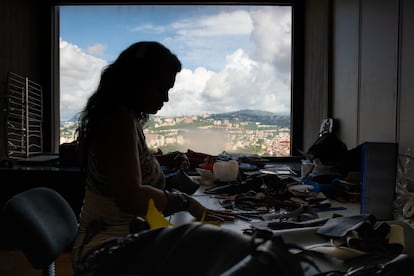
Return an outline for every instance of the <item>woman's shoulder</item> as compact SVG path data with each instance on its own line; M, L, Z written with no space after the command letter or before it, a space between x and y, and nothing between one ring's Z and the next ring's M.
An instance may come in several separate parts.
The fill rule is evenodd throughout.
M125 108L121 107L114 106L111 110L108 110L108 112L102 116L100 123L99 132L114 134L135 132L136 130L136 122L137 120L132 112Z
M116 126L132 124L133 125L135 124L137 120L133 112L129 110L125 107L119 106L114 106L112 110L111 110L107 112L105 120L109 123L113 124Z
M111 113L113 117L118 118L129 120L135 120L135 116L132 110L128 109L127 107L118 105L114 105L110 113Z

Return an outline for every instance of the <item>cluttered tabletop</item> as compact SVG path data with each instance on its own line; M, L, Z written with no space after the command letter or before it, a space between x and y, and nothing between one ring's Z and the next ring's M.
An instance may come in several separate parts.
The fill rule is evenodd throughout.
M188 174L194 182L198 184L198 188L190 193L209 208L227 210L235 214L236 221L221 226L247 231L250 227L266 228L270 230L278 230L307 227L322 225L326 220L334 215L354 215L359 214L359 182L354 181L359 176L352 176L352 180L341 178L336 171L312 165L310 166L299 157L279 158L272 158L220 156L210 167L198 168Z
M360 189L359 172L349 172L345 175L331 167L316 164L300 157L281 158L271 158L230 156L226 155L217 158L207 166L200 166L186 173L194 186L189 192L207 207L213 209L226 210L235 215L235 221L218 223L220 227L251 235L257 231L267 231L283 237L286 241L329 257L318 260L320 272L338 269L348 269L359 262L359 268L367 262L361 256L371 256L381 252L382 261L398 260L403 256L414 256L413 228L408 224L400 222L379 221L372 214L360 214ZM181 224L194 219L187 213L181 211L170 218L171 224ZM308 275L315 275L318 271L314 270Z

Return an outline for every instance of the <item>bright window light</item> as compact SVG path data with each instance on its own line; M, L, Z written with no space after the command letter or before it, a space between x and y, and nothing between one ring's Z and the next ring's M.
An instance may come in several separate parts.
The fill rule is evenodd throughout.
M257 154L261 156L290 156L290 142L292 23L292 6L262 5L120 5L60 6L60 118L61 124L60 143L73 142L76 119L92 92L96 89L103 67L115 60L118 54L132 43L144 40L159 41L179 57L184 69L177 75L176 84L170 92L169 101L156 116L152 116L145 129L147 143L154 150L159 149L165 153L177 150L184 152L190 150L216 155L223 152Z

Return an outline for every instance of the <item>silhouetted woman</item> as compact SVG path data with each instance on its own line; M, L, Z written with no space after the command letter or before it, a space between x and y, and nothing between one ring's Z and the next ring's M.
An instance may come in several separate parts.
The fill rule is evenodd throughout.
M73 254L74 264L78 263L79 258L111 239L129 234L131 221L138 216L145 217L149 200L153 199L157 209L165 215L169 215L179 211L187 211L197 219L216 220L224 220L229 218L225 213L208 209L190 196L182 193L164 191L165 179L159 164L147 147L142 125L150 114L156 114L168 100L169 90L174 86L176 74L181 71L181 64L177 57L162 45L156 42L138 42L125 49L113 63L106 67L102 73L99 85L95 93L91 95L81 115L79 133L79 138L83 163L86 169L87 179L84 203L80 216L79 231L74 245Z

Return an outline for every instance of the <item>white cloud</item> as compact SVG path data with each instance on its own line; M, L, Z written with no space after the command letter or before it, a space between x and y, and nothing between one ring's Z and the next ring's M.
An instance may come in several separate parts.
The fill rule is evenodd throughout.
M202 17L193 22L181 21L173 25L181 36L169 38L167 45L179 46L181 50L178 56L182 59L180 53L187 53L201 60L200 65L190 70L183 62L184 68L177 76L176 83L169 95L170 101L165 104L159 115L174 115L197 114L233 111L243 109L259 109L274 112L281 112L288 113L290 109L290 58L291 52L290 13L287 9L276 13L266 8L250 13L244 12L236 12L208 17ZM80 47L61 40L61 119L69 119L82 109L87 98L96 88L102 69L108 62L85 53ZM246 48L242 46L225 48L229 53L222 55L220 47L234 44L234 36L227 37L220 34L237 34L244 33L249 36L253 47ZM200 33L220 36L218 40L208 36L203 40L196 36ZM215 58L221 61L222 67L214 67L208 66L208 62L214 62Z
M248 35L253 28L251 19L249 14L247 11L240 10L236 11L219 13L211 16L205 16L198 18L193 18L190 20L184 20L176 22L170 26L176 30L179 35L189 37L187 36L196 37L210 37L234 35Z
M223 59L225 55L232 52L242 45L245 46L250 43L249 36L253 29L253 24L249 11L240 9L226 12L218 12L211 14L192 16L185 16L185 19L181 19L166 25L143 24L135 27L134 31L140 30L147 34L149 30L154 30L153 34L156 35L164 32L163 42L175 49L177 53L187 66L193 69L200 66L206 67L210 70L218 70L222 68L223 64ZM206 13L211 12L208 8ZM210 58L205 59L206 55Z
M139 32L156 33L162 33L167 30L165 26L150 24L144 24L132 28L131 31L134 32Z
M103 56L107 48L108 47L104 44L94 44L96 45L89 46L87 49L87 53L88 53L94 56Z
M250 51L240 48L229 54L223 59L224 67L216 72L210 71L208 78L203 78L198 75L208 70L198 70L186 72L187 78L177 78L176 84L170 97L170 103L166 104L161 114L172 115L176 111L182 112L186 110L199 113L225 112L243 109L259 109L274 112L290 113L291 92L291 15L288 9L282 9L275 13L274 9L264 8L249 14L243 12L243 16L250 15L253 29L245 28L251 30L251 38L254 45L254 50ZM190 77L201 82L205 80L203 92L189 88L183 89L182 81L189 83ZM216 16L210 18L203 18L200 22L214 22L219 21L222 26L231 25L220 21L222 17ZM183 32L186 36L180 42L193 41L192 32ZM193 23L187 22L186 26L182 24L179 28L186 28L190 26L208 26L208 24ZM214 55L203 55L205 62L214 59ZM197 53L201 55L199 49ZM184 106L189 106L185 110Z
M290 72L291 68L291 14L286 7L270 11L268 7L251 13L254 28L251 34L251 37L255 44L256 48L253 59L268 63L273 63L276 68L280 71ZM275 22L280 22L277 24L273 23Z
M102 68L108 63L103 60L87 54L77 46L63 40L60 40L60 85L61 89L60 100L61 120L66 120L70 119L83 108L89 95L96 89Z
M204 68L200 67L192 71L188 69L183 69L177 76L175 86L169 91L169 103L164 104L163 108L158 115L166 116L181 115L185 115L190 113L197 114L205 110L205 104L206 104L203 93L206 87L208 81L215 73Z
M177 77L175 86L170 92L170 100L159 113L159 115L167 116L171 115L194 114L212 113L236 111L242 109L256 109L274 112L279 112L288 113L290 110L290 75L281 75L276 68L269 63L253 61L243 49L239 49L226 58L227 64L223 70L219 72L208 71L204 68L197 68L194 72L187 69L183 70Z

